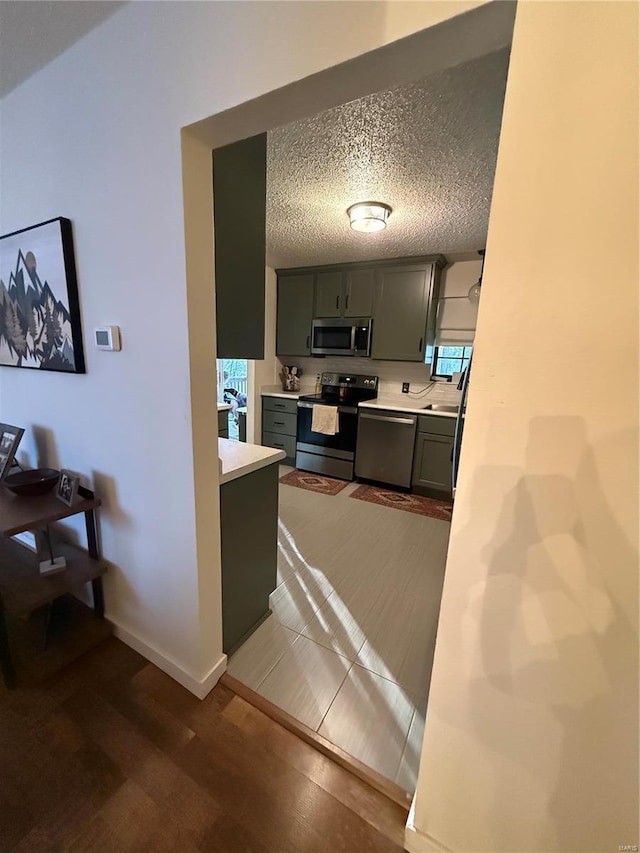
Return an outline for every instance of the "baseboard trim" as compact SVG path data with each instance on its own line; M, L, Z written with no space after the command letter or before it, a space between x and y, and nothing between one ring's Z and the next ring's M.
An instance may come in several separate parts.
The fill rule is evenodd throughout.
M421 832L416 828L414 823L415 807L415 796L409 812L408 819L405 828L405 841L404 845L405 849L409 853L454 853L450 849L444 846L431 837Z
M221 679L221 683L284 727L382 794L403 808L408 812L410 796L404 789L350 755L284 711L256 692L249 688L227 673Z
M204 699L215 686L227 669L227 656L223 654L206 675L202 678L198 679L173 660L126 628L110 619L113 626L114 635L124 643L132 648L200 699Z

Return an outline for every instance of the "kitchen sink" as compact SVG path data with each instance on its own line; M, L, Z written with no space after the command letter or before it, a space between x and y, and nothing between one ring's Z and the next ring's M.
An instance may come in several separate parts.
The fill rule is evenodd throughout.
M431 403L422 407L426 410L438 411L443 412L457 413L459 408L460 407L456 405L446 404Z

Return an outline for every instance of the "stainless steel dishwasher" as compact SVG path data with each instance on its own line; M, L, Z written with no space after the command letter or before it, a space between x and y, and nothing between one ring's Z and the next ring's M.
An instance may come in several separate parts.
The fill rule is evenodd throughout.
M388 411L361 410L359 411L356 451L355 472L357 477L408 488L411 484L412 465L417 425L417 415Z

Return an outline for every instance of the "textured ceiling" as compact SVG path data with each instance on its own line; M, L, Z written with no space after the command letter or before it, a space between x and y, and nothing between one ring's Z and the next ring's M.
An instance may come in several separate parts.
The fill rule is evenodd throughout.
M507 49L432 75L416 83L375 94L268 133L267 174L267 262L275 268L442 252L451 259L473 253L485 245L508 63ZM381 200L393 208L386 230L373 234L361 234L350 230L346 209L356 201Z
M4 96L23 81L42 68L119 8L123 3L113 0L16 0L0 0L0 97Z

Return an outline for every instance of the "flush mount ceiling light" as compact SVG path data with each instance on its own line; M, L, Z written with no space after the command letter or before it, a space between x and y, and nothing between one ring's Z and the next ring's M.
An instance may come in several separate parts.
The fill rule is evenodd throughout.
M391 207L382 202L360 202L349 207L347 211L350 221L350 225L352 229L361 232L370 233L382 230L386 227L388 218L392 211Z

